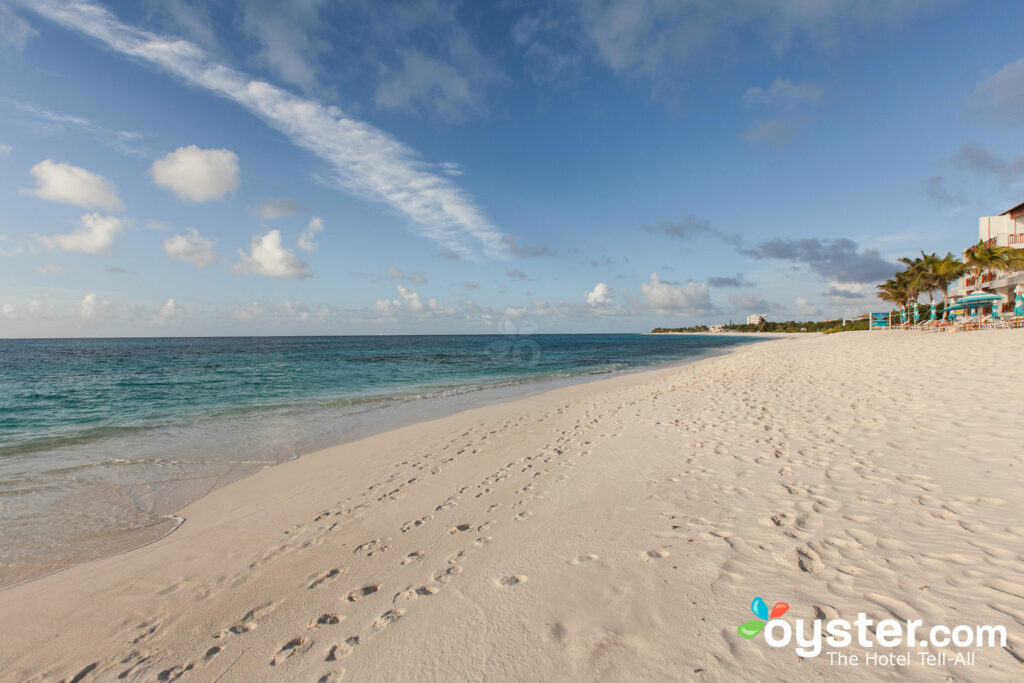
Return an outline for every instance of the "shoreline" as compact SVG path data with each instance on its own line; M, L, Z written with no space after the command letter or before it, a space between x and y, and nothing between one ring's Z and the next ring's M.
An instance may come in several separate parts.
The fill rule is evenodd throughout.
M750 597L789 603L793 617L921 618L928 624L1005 624L1012 635L1006 648L979 649L973 676L1011 681L1019 672L1024 612L1013 605L1024 574L1011 549L1024 535L1024 510L1016 493L1024 481L1024 457L1010 448L1021 437L1012 400L1024 376L1018 365L989 378L954 360L988 352L986 366L1007 363L1024 351L1024 334L1009 332L989 351L989 335L807 335L743 347L690 364L611 377L458 413L303 456L218 489L182 509L187 520L176 533L130 553L85 564L0 592L0 621L17 624L0 659L0 679L248 680L647 679L782 679L793 676L794 652L739 638L735 627L750 618ZM877 681L880 669L834 667L823 657L802 659L808 677ZM891 672L916 680L965 675L951 663L933 667L912 663ZM906 380L923 362L938 386L957 386L956 392L925 391ZM993 407L963 401L984 386Z
M445 418L486 406L523 400L562 388L597 382L616 377L680 367L732 352L734 348L708 348L700 355L601 372L588 372L566 376L551 376L519 382L511 382L474 388L445 395L398 399L393 402L384 402L348 416L354 418L370 412L377 420L370 425L357 425L345 432L342 438L301 451L281 460L272 460L246 471L234 472L228 481L204 490L195 495L188 495L164 512L157 512L157 517L151 524L108 531L114 535L143 535L139 542L114 543L101 553L0 587L0 592L85 564L121 555L157 542L173 534L187 519L181 515L185 508L220 489L231 486L266 469L271 469L309 455L422 423ZM149 537L139 533L167 522L175 522L170 528ZM136 505L139 514L154 514ZM159 489L151 494L159 498Z

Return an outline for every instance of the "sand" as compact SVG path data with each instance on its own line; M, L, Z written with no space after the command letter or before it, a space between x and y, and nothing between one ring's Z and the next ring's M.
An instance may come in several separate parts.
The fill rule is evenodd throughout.
M5 680L375 681L764 680L1021 680L1024 676L1024 414L1024 330L953 334L884 332L800 336L764 342L696 363L577 385L416 425L302 457L219 489L180 511L185 523L165 539L125 554L89 563L0 592L0 675ZM926 624L1006 625L1008 646L977 648L975 664L842 666L737 635L754 597L791 605L786 620L824 618L921 619ZM866 654L855 644L845 654Z

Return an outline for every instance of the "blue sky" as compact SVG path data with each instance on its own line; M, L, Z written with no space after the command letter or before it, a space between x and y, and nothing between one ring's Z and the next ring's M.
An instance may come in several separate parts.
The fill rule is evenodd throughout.
M252 0L204 4L182 0L118 3L0 0L0 336L55 336L569 331L643 331L653 326L736 320L763 311L772 319L811 319L863 313L879 305L870 293L897 257L923 250L956 253L974 240L977 219L1020 202L1024 191L1024 64L1018 41L992 38L1021 33L1024 17L1012 3L704 0L601 0L479 3L426 0L402 3Z

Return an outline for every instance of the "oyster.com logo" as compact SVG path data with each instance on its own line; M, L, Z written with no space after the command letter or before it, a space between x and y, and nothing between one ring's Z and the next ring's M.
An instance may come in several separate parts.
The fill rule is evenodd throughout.
M925 666L971 666L975 664L976 648L1007 648L1007 631L1004 625L969 624L925 626L923 619L874 619L859 611L854 619L815 619L809 622L797 617L791 622L781 618L791 607L786 603L778 602L770 609L762 597L754 597L749 610L758 618L750 620L737 627L738 634L749 641L764 632L764 643L773 648L793 646L797 655L803 658L814 658L824 654L830 664L845 666L908 666L913 660ZM859 651L844 651L854 645Z
M781 602L775 603L770 612L765 601L760 596L753 599L750 610L758 619L750 620L738 626L737 630L740 636L748 640L753 638L760 634L769 620L781 617L788 611L789 607L787 603Z

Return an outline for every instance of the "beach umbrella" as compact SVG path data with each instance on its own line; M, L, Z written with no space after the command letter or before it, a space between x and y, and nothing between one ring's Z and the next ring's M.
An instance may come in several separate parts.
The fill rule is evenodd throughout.
M981 313L981 306L988 304L993 304L998 301L1002 302L1002 296L979 290L962 298L958 304L967 309L968 316L972 310L975 311L975 315L980 321ZM996 312L995 317L999 316Z
M920 314L918 304L916 300L912 302L913 316L915 323L920 322Z
M1024 285L1018 284L1015 288L1015 301L1014 314L1017 316L1024 316Z
M906 306L901 306L900 309L901 320L902 324L906 324L908 321L908 315Z
M991 308L991 316L994 321L999 319L1000 310L1003 302L1001 296L998 300L993 302Z
M931 304L929 318L933 321L937 319L937 302L933 301Z

